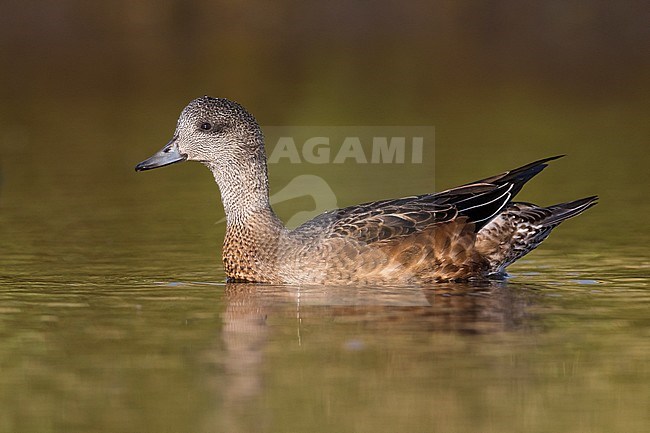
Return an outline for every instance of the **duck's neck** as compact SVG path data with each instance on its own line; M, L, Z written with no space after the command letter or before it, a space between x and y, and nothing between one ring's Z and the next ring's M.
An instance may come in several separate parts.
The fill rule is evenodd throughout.
M227 228L240 227L262 224L278 230L285 228L270 206L267 168L265 155L262 147L261 152L255 160L247 162L246 166L236 165L226 168L209 163L207 164L211 171L219 187L223 205L226 216Z
M268 277L275 268L282 240L286 236L287 230L273 211L270 205L266 161L257 161L247 167L237 167L239 170L220 170L215 166L209 166L219 186L226 215L226 233L223 246L222 257L227 277L233 281L241 281L258 282L269 281Z

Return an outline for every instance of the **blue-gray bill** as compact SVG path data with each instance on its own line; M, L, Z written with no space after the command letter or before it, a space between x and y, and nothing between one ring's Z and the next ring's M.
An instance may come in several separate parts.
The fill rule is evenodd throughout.
M136 165L135 170L140 171L148 170L165 166L178 162L183 161L187 159L187 155L181 154L176 141L177 137L174 137L159 151L149 158Z

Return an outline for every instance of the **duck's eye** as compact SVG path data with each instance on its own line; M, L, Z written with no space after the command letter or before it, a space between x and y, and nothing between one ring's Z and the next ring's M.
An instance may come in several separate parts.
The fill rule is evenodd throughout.
M212 129L212 124L208 122L203 122L200 126L201 129L205 131L208 131Z

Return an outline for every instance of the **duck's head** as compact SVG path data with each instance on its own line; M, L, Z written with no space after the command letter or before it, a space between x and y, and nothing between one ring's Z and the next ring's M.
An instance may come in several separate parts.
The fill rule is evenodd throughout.
M254 117L238 103L222 98L204 96L191 101L180 115L173 138L158 152L135 167L136 171L148 170L187 160L200 161L215 170L245 165L247 161L265 164L265 156L261 131Z

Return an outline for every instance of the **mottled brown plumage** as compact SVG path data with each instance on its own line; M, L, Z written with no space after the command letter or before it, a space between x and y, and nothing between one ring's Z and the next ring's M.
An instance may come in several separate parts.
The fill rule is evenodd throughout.
M532 250L562 221L579 214L596 203L596 196L544 208L530 204L511 202L525 183L547 166L547 162L559 157L547 158L501 174L442 192L374 202L326 212L292 230L286 229L270 207L266 158L262 133L255 119L240 105L228 100L205 96L192 101L182 112L173 139L159 152L137 166L135 170L146 170L185 160L198 160L210 168L220 188L227 226L223 249L223 262L228 280L235 281L300 284L426 284L441 281L465 280L503 274L505 267Z

